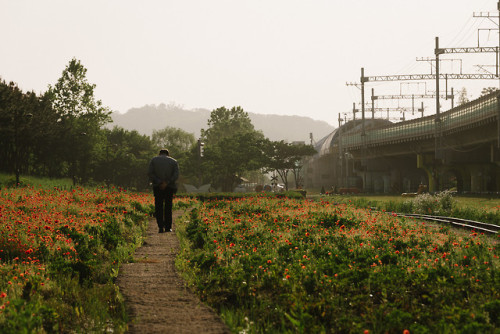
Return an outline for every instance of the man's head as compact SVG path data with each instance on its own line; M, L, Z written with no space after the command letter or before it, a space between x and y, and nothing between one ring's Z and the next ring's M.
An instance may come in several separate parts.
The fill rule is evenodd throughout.
M169 156L169 152L168 149L161 149L159 153L160 155L164 155Z

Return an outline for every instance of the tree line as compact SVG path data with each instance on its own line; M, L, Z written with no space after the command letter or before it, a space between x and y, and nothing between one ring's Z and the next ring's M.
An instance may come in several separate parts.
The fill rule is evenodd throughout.
M181 183L199 185L209 183L213 188L223 191L231 191L244 178L262 184L264 176L273 173L278 174L287 189L291 174L296 188L301 186L300 171L304 158L316 153L312 146L303 144L294 145L281 141L271 141L254 128L248 115L241 107L221 107L212 111L206 129L202 129L200 137L197 141L193 134L169 126L153 132L152 136L147 136L115 126L111 129L104 126L111 122L110 109L94 96L95 85L88 82L86 75L87 70L78 59L72 59L62 73L61 77L43 93L24 92L13 82L0 81L0 171L15 175L15 183L19 184L21 175L71 178L74 184L103 184L143 190L148 187L146 172L149 161L162 148L168 148L172 156L178 160L181 168Z

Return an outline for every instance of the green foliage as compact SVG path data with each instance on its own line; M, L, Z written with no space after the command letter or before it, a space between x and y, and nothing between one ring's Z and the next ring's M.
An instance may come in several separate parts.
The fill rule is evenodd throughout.
M226 138L231 137L237 134L241 134L250 133L255 131L254 127L247 113L239 106L228 109L225 107L221 107L213 110L207 123L208 127L206 130L202 128L201 137L207 146L210 146L215 144Z
M495 325L499 327L500 327L500 300L497 299L490 302L487 302L484 306L484 310L488 313L490 321Z
M194 209L191 214L190 221L186 228L186 233L187 239L191 241L192 247L202 249L205 243L204 234L206 234L206 230L200 221L198 217L197 213Z
M72 182L70 179L56 178L51 178L32 176L20 176L20 185L28 187L35 187L39 189L51 189L55 188L62 189L70 189L72 186ZM0 173L0 190L4 187L16 187L15 178L11 175L3 173Z
M486 87L481 90L481 96L487 95L492 93L498 91L498 88L496 87Z
M250 193L251 192L243 193L204 193L182 194L176 196L178 197L185 198L189 198L196 199L202 202L218 201L227 200L236 200L242 198L260 197L265 198L279 198L300 199L304 199L303 193L298 191L285 191L287 192L272 193L274 192ZM191 203L186 205L191 206Z
M72 59L62 73L61 77L54 86L50 86L46 92L38 96L32 92L24 93L13 83L0 82L0 164L0 171L14 175L14 185L20 182L20 176L26 175L47 176L53 178L70 177L74 185L78 183L89 185L109 184L136 189L145 189L148 185L145 171L150 158L157 153L149 137L141 135L135 131L128 131L118 128L112 130L102 129L110 120L110 112L94 95L95 85L88 82L86 76L87 70L79 60Z
M300 172L303 166L303 159L308 156L311 156L317 152L311 145L297 144L299 145L287 143L283 141L269 141L269 140L263 143L264 164L266 172L273 171L277 172L285 186L286 191L289 189L288 182L288 176L290 171L293 173L295 181L296 188L300 187L302 182Z
M369 198L357 196L328 196L340 203L348 203L355 206L365 208L369 208L373 207L379 210L383 210L387 212L416 213L444 215L448 216L479 221L492 224L500 224L500 208L498 199L469 197L455 197L448 191L444 191L433 196L428 194L424 194L411 199L398 198L397 200L393 197L386 198L382 196Z
M25 93L20 90L15 83L11 82L8 84L0 80L0 141L2 144L0 147L0 170L14 174L18 183L20 174L28 171L30 165L31 153L38 154L33 149L40 139L42 141L47 134L40 131L41 113L46 108L46 104L33 92Z
M151 141L148 136L141 135L136 131L129 131L115 126L112 130L106 129L101 130L103 137L96 149L96 159L94 163L94 171L93 176L95 181L104 183L107 185L112 185L129 188L137 190L144 190L148 188L148 181L146 175L147 167L150 160L157 153Z
M43 314L51 313L47 309L38 304L29 303L23 299L17 299L12 301L10 306L7 310L5 316L6 320L4 323L0 323L0 329L2 333L10 333L14 334L21 333L33 333L42 326L45 329L53 330L54 328L43 321Z
M479 221L492 224L500 225L500 210L495 211L487 211L483 209L479 208L467 207L454 207L451 214L454 217Z
M239 182L239 177L248 171L258 170L263 167L262 162L261 144L264 139L263 134L255 130L247 113L240 107L227 108L222 107L212 111L207 124L210 128L201 130L201 140L204 144L203 158L194 146L192 150L190 164L191 170L188 169L192 177L196 177L199 184L211 183L215 188L219 188L223 191L232 191Z
M151 139L154 146L157 151L163 148L168 148L170 155L177 158L181 155L188 151L196 144L196 140L193 134L185 131L181 129L167 126L163 129L159 130L153 130Z
M236 185L240 183L239 178L244 172L258 169L262 167L261 152L259 146L261 139L261 135L256 132L249 132L247 133L238 133L231 136L227 136L216 143L205 147L204 154L202 161L202 169L204 174L204 178L208 178L215 187L219 187L224 191L232 191Z
M433 195L426 193L418 195L414 198L400 203L397 207L398 212L411 213L428 214L432 215L436 214L441 215L450 215L453 209L457 202L453 199L452 192L448 191L444 191Z
M51 103L54 111L58 117L55 126L60 129L59 136L60 144L64 160L69 163L69 176L75 180L88 181L91 168L91 162L95 160L95 148L101 137L100 129L105 124L111 121L109 109L103 106L101 101L95 99L94 94L95 85L88 82L86 78L87 69L82 65L80 61L73 58L64 70L61 77L54 86L49 86L46 96Z

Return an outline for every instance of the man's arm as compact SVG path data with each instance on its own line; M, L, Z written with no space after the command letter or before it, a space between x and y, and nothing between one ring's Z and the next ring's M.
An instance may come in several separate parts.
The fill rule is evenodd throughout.
M179 167L177 161L174 161L174 167L173 172L171 177L170 182L175 183L177 180L179 176Z
M148 176L153 185L157 185L161 183L162 181L159 177L155 175L153 160L154 159L152 159L149 164L148 171Z

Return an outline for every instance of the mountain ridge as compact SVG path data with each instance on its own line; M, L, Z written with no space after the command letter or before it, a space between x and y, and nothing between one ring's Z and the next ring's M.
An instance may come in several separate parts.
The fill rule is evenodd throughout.
M139 133L150 136L154 130L162 129L168 126L179 128L187 132L192 133L198 138L201 130L208 128L207 122L210 116L211 111L203 108L188 110L182 108L181 106L160 104L161 105L148 105L138 108L132 108L123 114L114 111L111 115L113 122L109 124L109 127L118 126L128 130L137 130ZM311 142L310 133L312 133L313 141L317 141L331 133L336 128L324 121L315 120L309 117L303 116L278 115L274 114L260 114L248 112L249 117L256 130L262 131L266 137L272 140L284 140L290 142L296 141Z

